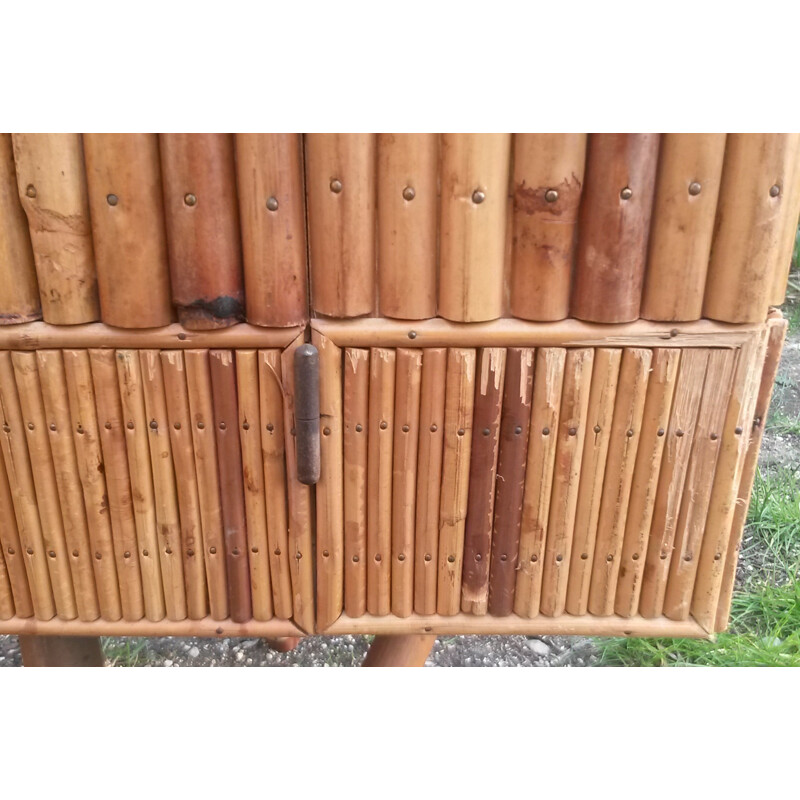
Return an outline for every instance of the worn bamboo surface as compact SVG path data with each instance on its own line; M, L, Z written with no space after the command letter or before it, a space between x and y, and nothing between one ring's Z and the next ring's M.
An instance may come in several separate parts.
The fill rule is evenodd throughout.
M0 138L0 325L14 325L42 318L41 307L32 248L28 232L27 221L18 194L11 134L1 133Z
M89 322L99 319L100 312L81 134L21 133L13 135L13 145L20 201L28 219L28 224L37 275L44 321L53 324L72 324Z
M0 551L0 620L6 620L15 616L15 608L10 581L6 565L5 556Z
M784 209L782 210L775 254L768 301L771 306L778 306L784 303L790 270L800 217L800 146L793 152L792 165L787 167L787 177L782 188Z
M148 328L166 325L172 320L167 250L158 141L156 134L92 134L83 135L87 181L102 320L107 324L124 328Z
M13 611L8 617L28 618L34 615L34 606L24 560L24 551L15 514L14 503L5 464L4 458L0 456L0 547L4 559L3 566L6 572L11 598L9 604Z
M238 198L241 222L246 310L247 320L256 325L287 327L303 324L308 317L307 300L305 201L303 185L302 143L300 134L272 133L238 133L235 139Z
M587 134L527 134L514 135L513 202L513 263L511 289L511 312L516 317L529 320L548 321L564 319L569 314L570 283L576 243L577 223L583 185Z

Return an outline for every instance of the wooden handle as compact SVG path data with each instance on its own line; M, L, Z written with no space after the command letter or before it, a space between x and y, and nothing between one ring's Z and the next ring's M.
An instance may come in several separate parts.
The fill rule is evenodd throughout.
M319 393L319 356L317 348L309 344L305 344L296 348L294 356L295 384L295 436L297 459L297 477L300 482L307 485L316 484L320 476L320 416Z

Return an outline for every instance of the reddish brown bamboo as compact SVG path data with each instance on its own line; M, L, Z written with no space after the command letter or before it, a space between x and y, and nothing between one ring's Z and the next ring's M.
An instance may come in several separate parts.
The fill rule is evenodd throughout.
M249 322L258 325L285 327L304 324L308 314L306 258L305 200L303 187L302 143L300 134L284 133L237 133L235 137L239 208L241 217L246 313Z
M568 317L571 275L575 251L578 215L583 185L587 134L529 134L514 135L513 222L513 264L511 288L511 312L515 317L537 321L559 320Z
M659 139L659 134L593 134L589 137L584 194L580 211L578 247L570 314L584 321L611 323L632 321L639 316L640 305L655 184Z

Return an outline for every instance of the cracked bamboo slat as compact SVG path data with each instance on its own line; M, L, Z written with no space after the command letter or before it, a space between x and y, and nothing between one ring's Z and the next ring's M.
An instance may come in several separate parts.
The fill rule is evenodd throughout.
M570 281L575 251L577 223L584 176L587 136L579 133L564 134L554 133L541 134L519 133L514 135L513 216L513 262L511 288L511 313L518 318L540 321L562 320L569 315Z
M238 197L241 220L246 312L248 321L253 324L286 327L303 324L308 316L306 264L306 234L301 135L289 133L237 133L235 138Z
M13 133L13 144L20 200L27 217L41 298L43 319L48 323L62 325L91 322L99 319L100 311L90 222L82 139L80 133Z
M622 349L597 348L595 353L582 460L578 499L565 605L565 611L577 615L585 614L587 609L599 515L602 498L607 456L611 439L615 400L622 358Z
M28 618L34 616L34 606L24 560L24 551L21 541L15 513L14 504L4 459L0 452L0 545L9 582L9 590L12 596L13 613L9 616L16 616L20 618Z
M7 620L13 618L16 611L12 594L11 585L9 577L4 554L0 551L0 620Z
M415 545L414 608L417 614L436 614L437 601L439 542L439 511L441 490L447 368L447 350L443 348L428 348L423 351L422 376L421 382L416 504Z

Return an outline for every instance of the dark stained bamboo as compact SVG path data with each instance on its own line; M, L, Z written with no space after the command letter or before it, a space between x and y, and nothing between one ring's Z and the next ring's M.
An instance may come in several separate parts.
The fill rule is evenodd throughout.
M639 314L650 223L654 194L659 141L659 134L606 134L590 134L587 152L586 178L580 212L578 248L570 312L572 316L585 321L615 323L635 320Z

